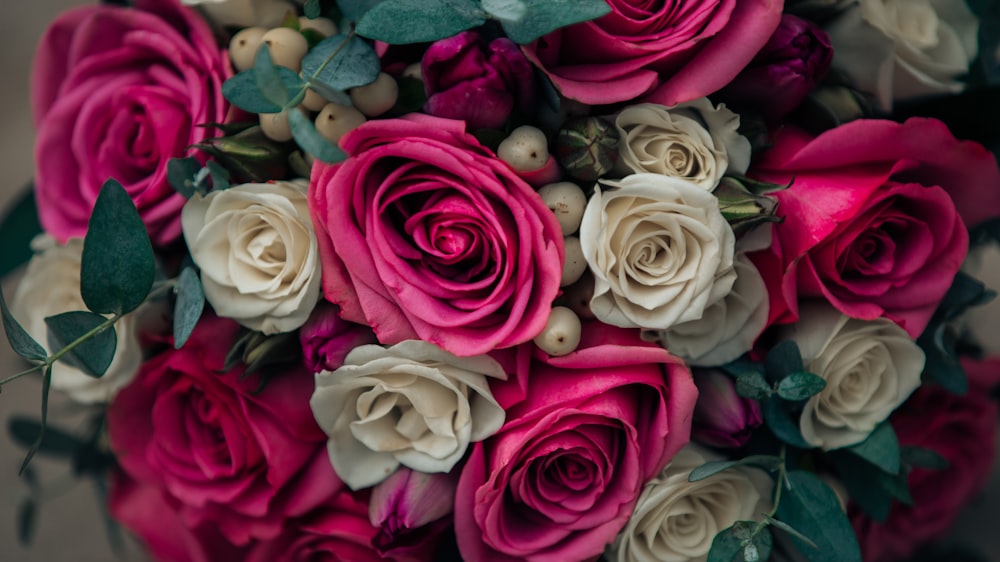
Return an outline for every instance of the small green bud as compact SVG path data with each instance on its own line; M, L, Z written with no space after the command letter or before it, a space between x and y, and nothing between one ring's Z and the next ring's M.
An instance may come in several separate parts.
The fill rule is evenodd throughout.
M599 117L590 116L571 119L560 130L555 145L554 152L557 160L573 178L585 181L594 181L612 170L619 157L618 147L619 133L612 123Z

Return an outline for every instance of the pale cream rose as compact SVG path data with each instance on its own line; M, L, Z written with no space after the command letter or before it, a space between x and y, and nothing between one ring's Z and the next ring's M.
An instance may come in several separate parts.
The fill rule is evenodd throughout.
M844 11L824 26L834 49L833 67L848 76L859 89L873 95L881 109L891 110L894 101L934 94L957 93L966 87L959 79L968 71L969 64L977 55L978 20L962 0L856 0Z
M245 27L257 26L268 27L276 27L280 25L288 13L295 11L295 5L287 1L281 0L181 0L183 4L201 9L210 20L220 26Z
M649 172L685 179L709 191L713 191L725 173L744 174L749 166L751 149L749 141L738 132L740 117L722 104L715 106L706 98L700 98L671 107L654 104L642 104L628 107L616 116L615 123L621 138L619 145L619 159L616 169L621 174Z
M470 443L482 440L496 432L504 423L505 413L493 397L488 384L488 377L504 379L506 375L498 362L486 356L460 358L426 341L408 340L387 348L375 345L358 346L347 355L344 365L333 372L326 371L316 374L316 389L310 402L316 420L329 437L328 450L332 465L343 481L354 490L376 485L402 465L424 473L448 472L462 459Z
M49 345L45 318L66 312L88 310L80 292L80 274L83 246L83 239L73 237L64 245L60 245L47 235L40 235L33 240L32 247L36 253L31 260L10 304L11 312L28 333L50 353L56 352ZM117 391L131 381L141 364L142 353L136 334L138 311L120 318L114 325L117 338L115 355L106 373L100 378L92 377L62 361L56 362L52 368L51 386L81 403L97 403L109 401Z
M799 421L800 430L805 441L824 450L835 449L860 443L920 386L925 357L923 352L901 327L885 318L868 321L847 317L825 303L807 303L800 306L800 320L785 331L784 338L792 340L798 345L806 370L823 378L827 387L806 402Z
M766 286L759 272L746 255L741 253L735 257L734 266L737 276L731 291L722 298L706 308L702 318L677 324L668 330L645 334L644 337L656 339L673 354L686 360L688 364L698 366L717 366L731 362L750 350L757 338L766 327L769 309L769 301Z
M762 514L770 511L772 503L773 481L763 470L739 465L697 482L689 482L688 478L692 470L707 462L721 460L721 456L695 444L689 444L675 455L668 466L656 477L645 485L630 519L616 540L606 551L609 560L619 562L702 562L706 560L715 535L741 520L759 520Z
M319 299L321 272L317 243L309 213L304 182L275 182L268 184L244 184L203 196L196 194L184 206L182 212L183 232L193 259L201 270L205 296L219 316L230 318L249 328L268 334L291 331L303 325Z
M601 181L586 207L579 234L584 256L595 279L594 294L590 303L592 313L603 322L617 326L664 330L678 323L699 319L707 308L728 294L737 276L733 264L735 236L719 210L718 201L713 195L688 181L658 174L634 174L617 181Z

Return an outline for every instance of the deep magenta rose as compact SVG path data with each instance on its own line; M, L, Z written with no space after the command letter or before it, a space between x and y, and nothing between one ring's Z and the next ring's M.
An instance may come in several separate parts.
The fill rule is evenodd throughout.
M180 516L181 505L162 489L154 485L138 482L119 470L111 473L111 486L108 498L109 513L113 518L140 539L151 557L158 562L215 562L225 560L243 560L244 550L228 542L211 523L194 526L187 525Z
M670 106L705 96L722 88L740 72L767 41L778 24L784 2L780 0L672 0L657 2L642 0L607 0L612 12L600 18L560 29L524 47L525 55L545 72L564 96L589 104L608 104L633 100L645 96L644 101Z
M789 189L774 193L783 222L774 226L771 248L752 256L768 287L771 305L770 322L795 322L800 298L821 296L846 315L864 320L885 316L897 322L914 338L921 333L950 285L968 250L967 228L990 215L975 203L979 200L987 209L1000 209L990 202L1000 197L1000 177L994 157L979 144L957 141L940 121L916 117L903 123L878 120L857 120L814 137L791 127L780 130L772 148L755 161L749 175L777 183L793 182Z
M402 466L372 489L369 507L369 520L379 530L373 541L379 553L398 562L418 562L432 559L446 532L454 525L452 516L458 478L458 470L447 473L423 473Z
M182 350L169 349L146 361L135 380L118 394L108 409L108 426L112 448L123 470L144 485L162 487L175 502L188 527L211 524L236 545L244 545L254 538L271 539L283 531L288 520L299 517L325 502L343 486L329 462L325 446L326 436L315 423L308 405L314 385L312 374L301 367L272 377L259 393L260 375L243 377L242 366L224 372L225 355L238 326L235 322L205 315Z
M305 364L310 372L317 373L324 370L333 371L342 366L346 356L352 349L361 345L378 343L369 327L346 321L340 317L338 308L329 302L321 301L316 306L299 332L299 336Z
M386 559L379 555L371 544L377 530L368 522L368 492L354 493L345 487L331 498L324 502L320 508L289 524L279 536L269 541L262 541L250 546L245 557L240 559L246 562L312 562L316 561L347 562L378 562Z
M196 125L225 121L227 107L220 87L231 71L226 53L217 46L210 28L197 13L173 0L138 0L133 8L105 5L87 6L68 11L55 20L41 40L32 71L33 114L38 131L35 153L37 165L35 187L41 223L47 232L60 241L85 234L90 214L102 184L113 176L130 193L155 244L165 245L181 235L180 210L186 200L169 186L166 172L168 159L194 153L190 146L213 135L213 130Z
M469 130L502 127L513 110L528 111L535 94L533 68L515 43L503 37L487 42L476 31L465 31L452 37L435 42L425 52L421 61L421 68L425 91L428 97L423 110L432 115L466 121Z
M712 447L723 448L737 448L743 446L750 439L754 430L763 423L762 412L758 401L740 396L736 390L735 380L718 369L697 369L693 370L694 381L699 393L693 416L692 437L695 441Z
M990 476L995 458L998 407L981 389L975 388L963 396L953 394L933 385L924 385L890 418L902 446L914 446L933 450L947 459L949 466L943 470L913 469L907 478L913 501L912 507L894 503L887 521L880 523L872 520L856 507L851 509L851 519L866 562L889 562L906 558L924 543L944 536L962 508L985 486Z
M828 72L833 58L833 51L828 35L814 23L790 14L783 14L779 25L767 43L744 70L740 72L729 85L719 92L718 99L739 108L751 108L759 112L769 121L776 121L796 109Z
M663 349L640 340L638 332L594 323L585 325L579 349L563 357L550 357L528 343L507 356L505 368L516 373L509 382L494 385L494 395L507 411L507 421L498 433L476 445L460 477L455 509L456 534L463 559L481 561L518 561L584 560L596 558L626 524L645 482L654 476L689 439L691 419L697 393L687 367Z
M503 162L465 131L464 123L415 113L404 118L369 121L342 138L340 146L352 156L335 166L317 162L312 172L308 199L318 237L326 298L340 306L344 319L371 325L382 344L393 344L409 339L427 340L459 356L471 356L528 341L542 330L559 287L564 251L559 223L540 197Z

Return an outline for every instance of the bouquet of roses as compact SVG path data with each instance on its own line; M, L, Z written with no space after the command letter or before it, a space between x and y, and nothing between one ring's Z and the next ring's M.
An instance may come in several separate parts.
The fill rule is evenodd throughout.
M997 118L989 99L999 81L1000 2L944 0L899 3L874 0L336 0L135 0L82 7L59 16L41 41L34 68L32 101L38 130L35 190L7 220L37 213L41 228L10 235L34 251L18 291L0 304L9 345L31 365L4 380L42 376L41 419L12 419L12 434L29 448L22 472L37 451L68 457L75 473L109 484L106 509L160 560L390 560L883 561L907 558L922 543L943 536L957 513L984 485L994 457L997 408L989 394L1000 372L969 308L990 300L969 248L986 248L1000 237L1000 174L995 157ZM84 434L47 425L50 388L89 406L94 422Z

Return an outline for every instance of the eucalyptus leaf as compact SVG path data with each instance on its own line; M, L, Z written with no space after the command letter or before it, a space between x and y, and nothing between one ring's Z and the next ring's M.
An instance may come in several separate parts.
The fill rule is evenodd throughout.
M372 83L377 78L381 68L379 58L369 43L358 37L339 34L325 39L312 48L302 61L302 73L311 85L320 85L331 90L344 90Z
M721 472L736 466L754 466L769 471L777 470L782 465L782 458L771 455L752 455L737 460L715 461L708 462L692 470L688 478L688 482L695 482L706 479Z
M490 15L502 21L517 21L523 19L528 11L528 4L523 0L481 0L482 8Z
M195 328L204 308L205 298L201 281L192 267L186 267L181 272L178 279L176 304L174 310L173 328L174 346L176 350L182 348Z
M301 148L323 162L334 163L346 160L346 154L338 147L331 143L317 132L312 121L300 111L293 109L288 112L288 121L295 140Z
M172 188L186 198L190 199L195 193L200 191L204 193L204 189L199 186L195 181L196 176L202 167L201 163L196 159L191 157L185 158L172 158L167 161L167 179Z
M856 536L846 515L842 510L834 492L813 473L800 470L787 472L787 487L777 510L777 517L812 540L820 548L809 551L809 561L814 562L861 562L860 548ZM809 548L793 535L792 539L800 549Z
M10 311L3 295L2 291L0 291L0 312L7 340L14 351L20 356L30 361L41 361L47 358L47 353L43 346L40 344L31 336L27 332L13 316Z
M104 375L113 360L117 344L117 339L114 327L110 325L103 330L78 344L75 348L63 355L60 359L70 365L81 370L87 375L98 378ZM102 316L86 311L72 311L45 318L50 346L54 350L61 350L103 324L107 320Z
M133 310L143 303L152 286L155 274L155 259L151 243L144 224L129 195L115 179L109 179L101 188L88 225L81 261L81 295L89 310L103 314L124 314Z
M303 11L304 15L308 18L313 19L320 17L321 13L321 9L319 0L306 0L303 4Z
M768 376L772 380L780 380L791 374L805 371L800 351L796 343L792 340L783 340L776 345L768 352L765 361L765 366Z
M901 457L903 462L909 466L922 468L930 470L942 470L947 469L950 463L946 457L931 449L913 446L901 446Z
M19 543L23 546L29 546L34 536L37 522L37 503L33 497L29 497L22 500L18 507L17 522L17 531Z
M895 432L890 422L886 421L881 424L862 442L847 448L846 450L864 459L887 473L894 475L900 472L900 446Z
M0 238L3 242L3 250L0 254L0 277L5 276L30 260L33 254L31 243L35 236L43 232L39 221L33 183L32 182L14 202L0 222Z
M804 449L815 448L803 439L797 420L793 420L791 412L787 409L786 402L773 398L762 402L762 411L766 425L778 439L790 445Z
M51 364L45 368L43 373L41 395L40 418L40 431L35 441L29 449L19 469L19 475L25 474L29 464L43 442L44 441L47 424L49 394L51 386L52 369Z
M763 400L769 398L773 393L772 387L768 384L763 375L755 371L748 371L738 375L736 383L736 391L740 396L757 400Z
M206 162L205 170L206 168L212 181L212 188L218 190L228 189L230 186L230 175L227 169L213 159Z
M498 18L504 30L510 39L519 44L529 43L557 29L600 17L610 12L610 6L603 0L547 0L543 1L523 2L526 9L519 19ZM516 9L507 5L513 2L502 0L489 3L501 5L494 9L506 8L507 12L512 13ZM488 2L484 0L484 8Z
M465 30L480 26L486 22L486 14L475 0L384 0L373 7L361 17L357 24L356 32L362 36L392 44L405 44L429 42L453 36Z
M737 538L733 526L718 533L714 538L708 554L706 562L732 562L739 559L743 548L741 539Z
M881 476L886 474L867 461L844 451L834 451L830 456L834 464L840 481L846 489L853 502L870 517L875 521L884 522L890 514L893 496L885 487Z
M913 499L909 488L908 475L908 471L902 471L896 475L892 475L879 471L878 476L880 486L894 498L898 501L905 505L913 505Z
M797 372L789 375L781 380L777 386L777 394L782 398L786 400L795 401L805 400L822 391L826 387L826 382L823 378L811 373L805 372Z
M11 418L8 422L8 431L14 441L24 447L29 447L38 440L39 444L38 449L39 453L66 458L72 456L78 447L82 445L83 441L77 437L64 431L53 428L47 428L42 439L39 441L39 436L43 434L41 422L18 416Z
M255 69L251 68L234 75L223 83L222 92L225 98L234 105L250 113L265 114L280 113L283 109L283 105L275 104L267 99L257 87ZM287 93L302 91L304 96L305 84L297 73L288 68L276 66L277 72Z
M337 4L344 18L350 21L356 22L373 7L384 0L338 0Z
M780 520L775 518L770 515L765 513L762 517L772 526L778 528L801 541L805 545L813 549L817 549L818 547L813 541L794 528Z
M266 100L275 105L284 108L294 96L285 84L279 71L278 66L274 64L270 52L270 46L265 43L258 49L252 71L256 87Z

